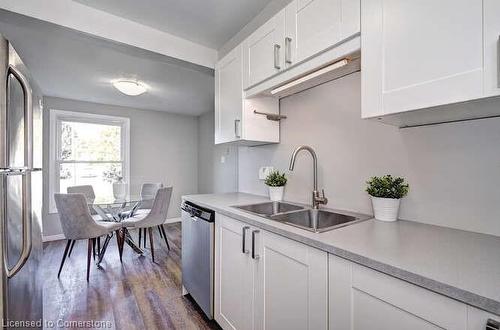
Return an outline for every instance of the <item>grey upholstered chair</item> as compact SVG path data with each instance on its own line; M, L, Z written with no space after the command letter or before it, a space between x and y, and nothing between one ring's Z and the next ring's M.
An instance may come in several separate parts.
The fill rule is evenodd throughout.
M87 272L87 282L89 279L91 255L93 251L95 256L95 242L97 237L104 236L111 232L116 231L117 240L119 249L120 258L121 260L123 245L123 233L119 231L123 224L115 222L101 222L97 223L91 216L85 196L82 194L55 194L54 197L64 235L66 236L67 242L58 273L58 279L61 272L70 247L75 240L88 239Z
M67 193L72 194L83 194L85 197L88 203L93 203L95 199L95 193L92 186L90 185L80 185L78 186L73 186L67 187Z
M91 204L95 201L95 193L92 185L79 185L77 186L73 186L67 187L67 193L78 194L83 194L88 203ZM94 220L99 221L103 220L101 216L97 214L97 213L93 208L89 208L91 215L94 219ZM71 255L76 241L73 241L68 254L69 258ZM96 241L97 245L97 249L100 250L100 237L98 237Z
M162 183L143 183L141 187L141 197L143 200L140 205L139 209L143 210L147 210L148 214L152 207L153 203L153 199L155 198L157 192L160 188L164 188Z
M163 187L163 183L143 183L141 187L141 192L140 194L143 201L139 204L137 208L132 211L132 215L143 215L147 214L151 211L154 199L158 190ZM146 247L146 228L140 228L139 231L139 247L141 247L141 243L142 241L141 237L143 234L144 240L144 247ZM163 226L157 226L158 230L161 237L164 238L163 234L164 230ZM166 241L166 235L165 238Z
M128 228L147 229L149 234L150 245L153 262L154 262L154 248L152 227L160 226L163 236L167 245L168 249L170 249L163 225L167 217L173 187L167 187L158 189L150 212L146 214L138 214L122 221L123 226L127 229ZM146 240L146 235L144 235L144 243Z

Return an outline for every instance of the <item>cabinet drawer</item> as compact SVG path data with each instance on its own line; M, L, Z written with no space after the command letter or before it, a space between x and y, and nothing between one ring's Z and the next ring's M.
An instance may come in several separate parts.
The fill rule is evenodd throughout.
M389 305L390 308L397 308L402 320L410 320L408 313L420 319L425 320L429 325L429 330L433 325L447 329L465 329L467 322L467 305L403 281L359 265L353 264L352 271L352 287L354 291L354 299L362 302L367 303L366 299L370 299L378 305L382 306L382 304ZM412 324L417 324L418 320L411 320Z

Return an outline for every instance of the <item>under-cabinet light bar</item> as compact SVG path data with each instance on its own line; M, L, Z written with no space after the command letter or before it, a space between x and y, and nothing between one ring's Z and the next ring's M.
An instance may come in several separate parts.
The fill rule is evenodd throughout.
M319 70L313 72L276 88L270 91L271 94L277 94L307 81L337 69L343 67L349 63L349 59L343 59L325 67Z

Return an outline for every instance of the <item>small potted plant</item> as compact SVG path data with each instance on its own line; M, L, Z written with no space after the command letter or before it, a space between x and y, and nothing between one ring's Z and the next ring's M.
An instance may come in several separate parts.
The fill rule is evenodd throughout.
M405 197L408 193L409 187L404 178L398 177L394 178L390 175L386 175L379 177L373 177L368 181L366 190L371 197L374 215L377 220L386 221L396 221L398 217L400 202L401 198Z
M267 176L265 180L265 184L269 187L269 196L271 201L279 201L283 200L284 191L284 187L287 183L287 179L285 173L281 173L277 170L272 172Z

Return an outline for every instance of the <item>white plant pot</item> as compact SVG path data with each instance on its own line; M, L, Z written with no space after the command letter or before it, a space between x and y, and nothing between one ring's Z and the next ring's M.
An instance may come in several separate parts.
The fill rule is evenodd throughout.
M113 195L116 200L124 200L126 196L126 190L127 184L122 182L118 182L120 183L113 183Z
M269 187L269 196L271 201L281 201L283 200L284 190L284 186L280 186L282 187Z
M399 208L400 204L400 199L382 198L375 197L371 196L372 203L375 219L382 221L390 222L395 221L398 219Z

